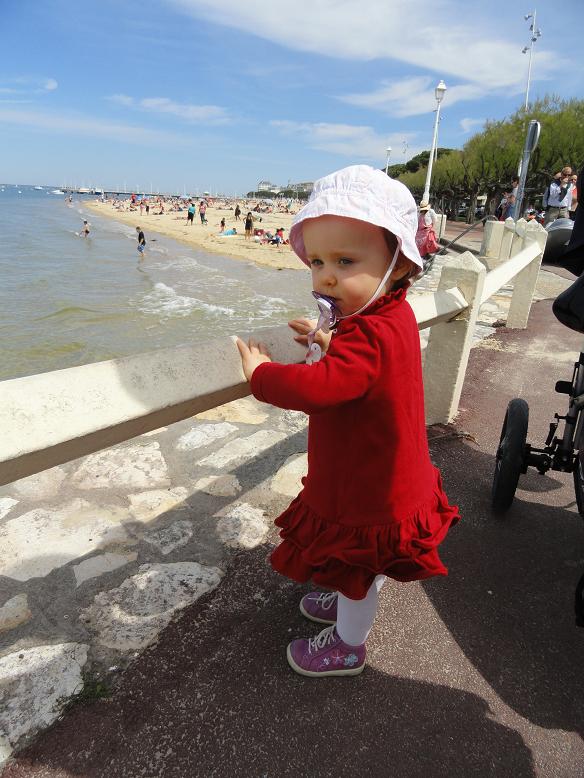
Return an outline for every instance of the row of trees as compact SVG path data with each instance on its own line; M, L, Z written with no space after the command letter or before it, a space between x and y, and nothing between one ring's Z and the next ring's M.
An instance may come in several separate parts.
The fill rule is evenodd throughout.
M569 165L578 172L584 163L584 100L565 100L552 96L535 102L527 113L523 108L505 120L487 122L483 131L473 136L460 150L440 149L433 167L431 187L432 200L444 210L445 205L457 212L459 202L468 204L467 221L473 222L478 195L487 195L487 213L493 212L503 192L509 189L512 180L517 174L529 120L536 119L541 123L541 133L538 145L531 157L527 178L525 204L538 205L551 177L565 165ZM424 152L403 165L389 166L389 174L403 182L419 198L423 194L429 153Z

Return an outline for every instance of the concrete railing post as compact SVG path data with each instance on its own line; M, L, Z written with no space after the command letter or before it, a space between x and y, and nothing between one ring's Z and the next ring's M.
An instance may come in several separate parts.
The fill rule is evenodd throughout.
M498 260L501 252L501 243L505 228L504 222L499 221L485 221L484 228L483 240L480 251L480 256L491 258Z
M511 254L512 246L515 235L515 221L511 218L507 218L503 224L504 228L501 243L501 247L499 255L499 264L510 258Z
M438 240L442 239L444 237L446 229L447 219L446 214L440 214L437 218L437 223L436 227L437 227L436 231Z
M471 252L467 251L460 255L449 258L448 264L443 267L438 289L440 292L457 286L468 303L468 308L463 311L453 320L435 325L431 329L424 365L426 424L441 423L449 423L456 415L465 375L486 272L485 267Z
M526 329L528 322L529 316L547 237L547 231L540 225L534 221L527 223L522 231L523 235L517 245L517 251L512 252L515 254L532 242L538 242L541 251L530 264L517 274L514 280L514 288L507 319L507 327L511 328Z

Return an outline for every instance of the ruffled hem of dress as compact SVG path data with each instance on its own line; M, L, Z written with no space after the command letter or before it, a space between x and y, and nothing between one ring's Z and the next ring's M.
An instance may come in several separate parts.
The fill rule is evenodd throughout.
M363 599L376 576L382 574L402 582L426 579L438 575L447 575L447 569L439 558L437 547L444 539L450 527L460 519L457 506L450 506L441 486L441 480L438 473L434 502L403 521L373 526L351 527L323 520L310 509L298 496L276 520L282 541L271 554L271 564L276 571L300 583L311 580L316 585L340 592L351 599Z

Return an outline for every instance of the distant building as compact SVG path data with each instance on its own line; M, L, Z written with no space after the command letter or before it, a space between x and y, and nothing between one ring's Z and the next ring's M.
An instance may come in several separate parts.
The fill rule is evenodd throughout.
M278 186L266 180L267 181L262 181L258 182L257 191L270 192L276 194L280 191L281 187Z
M313 188L313 182L288 183L287 185L277 185L267 180L258 181L256 192L262 192L274 195L293 192L296 196L301 198L309 196ZM247 196L253 196L253 192L249 192Z
M288 188L294 191L299 195L309 195L312 191L315 182L301 182L299 183L293 183L289 184Z

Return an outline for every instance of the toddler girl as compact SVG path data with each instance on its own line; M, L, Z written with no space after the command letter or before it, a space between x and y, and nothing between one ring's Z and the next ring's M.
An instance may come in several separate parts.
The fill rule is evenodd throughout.
M366 642L375 617L379 592L387 577L404 582L448 574L436 551L451 525L459 519L456 507L450 506L442 489L440 474L430 461L425 424L419 333L414 314L405 298L409 281L423 266L415 241L417 221L416 204L406 187L367 165L348 167L317 181L308 204L295 216L289 239L294 251L310 268L321 316L316 327L303 318L290 322L298 341L310 346L306 365L285 365L272 362L262 343L237 341L244 371L256 398L282 408L300 410L309 414L308 472L299 495L276 521L282 541L270 557L275 570L298 582L310 581L331 591L310 593L301 598L300 611L310 620L328 625L316 637L292 641L287 648L288 662L295 671L305 676L356 675L365 668Z

